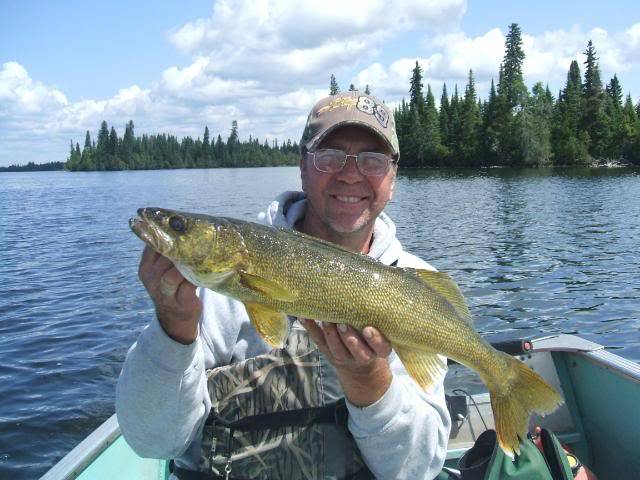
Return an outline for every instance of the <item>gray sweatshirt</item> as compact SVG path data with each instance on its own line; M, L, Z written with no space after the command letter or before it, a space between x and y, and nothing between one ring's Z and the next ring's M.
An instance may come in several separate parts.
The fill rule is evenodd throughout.
M168 337L156 318L152 319L128 352L118 381L116 393L116 413L124 438L140 456L154 458L173 458L180 467L198 470L202 430L211 406L204 370L225 365L268 352L270 348L259 336L252 326L242 303L207 289L199 288L198 293L203 302L203 314L200 320L198 337L191 345L183 345ZM393 353L389 360L394 376L389 389L375 404L360 409L347 401L349 416L348 427L370 469L378 479L433 479L439 472L445 459L450 427L450 420L444 397L443 378L427 391L422 391L409 376L397 356ZM435 270L429 264L403 250L395 235L395 225L383 212L376 220L370 256L387 265L397 261L397 266ZM258 217L266 224L291 228L306 213L306 200L302 192L283 192Z

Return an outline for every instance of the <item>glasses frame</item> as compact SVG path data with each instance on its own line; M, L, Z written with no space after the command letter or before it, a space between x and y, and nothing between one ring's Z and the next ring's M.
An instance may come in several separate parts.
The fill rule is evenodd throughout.
M392 165L396 165L397 160L390 156L379 152L371 152L367 151L356 154L348 154L342 150L338 149L321 149L306 152L307 158L311 157L315 168L320 172L325 173L337 173L343 170L349 158L350 157L354 158L358 170L363 176L380 177L384 176L388 172ZM333 171L322 170L316 163L316 153L323 151L331 151L340 152L345 155L343 160L340 166L337 170ZM380 174L364 173L360 165L361 158L360 156L365 154L374 154L383 156L388 160L386 169Z

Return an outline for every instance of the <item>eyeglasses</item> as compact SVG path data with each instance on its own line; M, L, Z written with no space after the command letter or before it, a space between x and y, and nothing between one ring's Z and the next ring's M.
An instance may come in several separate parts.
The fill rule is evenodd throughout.
M375 152L361 152L356 155L348 155L345 151L334 149L320 149L313 152L307 152L307 158L312 160L315 167L318 171L325 173L335 173L341 171L344 167L348 158L352 157L355 159L357 167L361 174L365 176L382 176L386 174L389 169L390 165L394 164L395 160L387 155Z

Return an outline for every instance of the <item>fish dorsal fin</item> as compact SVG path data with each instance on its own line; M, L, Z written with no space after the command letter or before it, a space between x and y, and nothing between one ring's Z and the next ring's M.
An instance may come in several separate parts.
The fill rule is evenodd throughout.
M267 296L271 299L279 301L288 302L294 301L297 297L296 293L283 287L276 282L242 271L240 273L240 283L244 286L252 290L257 291Z
M399 357L409 374L418 384L422 388L426 390L443 377L446 373L447 369L445 357L434 353L425 352L404 346L394 347L394 350Z
M289 326L288 317L283 313L277 311L258 303L246 302L245 307L252 324L264 340L273 347L280 348L284 345L284 342L288 335L289 331Z
M473 321L463 296L456 282L447 274L443 272L434 271L422 269L417 269L407 268L407 270L415 274L424 282L426 286L434 290L445 298L451 305L459 316L466 322L472 326Z

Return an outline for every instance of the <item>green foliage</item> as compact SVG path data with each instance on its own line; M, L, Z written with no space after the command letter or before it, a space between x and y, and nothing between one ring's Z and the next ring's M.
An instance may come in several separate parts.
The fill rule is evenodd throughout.
M340 92L340 89L337 82L335 77L334 74L331 74L330 79L330 84L329 95L334 95Z
M371 93L370 89L368 84L367 83L365 89L364 93L367 95L370 95Z
M106 121L102 122L98 136L98 144L94 147L91 141L90 132L86 133L84 149L80 150L79 144L71 145L70 153L66 163L59 162L65 168L72 171L142 169L239 167L295 165L299 162L298 144L289 140L280 146L275 142L271 145L265 140L263 145L257 139L251 138L246 142L240 142L237 121L233 120L230 133L226 143L219 134L216 141L211 144L209 128L205 127L203 138L194 140L190 136L179 140L174 136L164 134L135 136L133 121L128 121L123 138L119 139L114 127L109 128Z
M508 166L589 165L605 160L622 160L640 164L640 101L634 106L630 96L622 103L622 88L616 74L603 89L595 48L591 41L587 44L584 81L577 60L572 61L567 76L566 84L555 100L548 87L539 82L534 85L530 94L523 81L522 66L525 57L520 30L517 24L511 24L505 42L505 55L499 69L497 89L492 79L488 100L478 100L473 72L470 71L463 98L459 96L457 84L451 97L447 91L447 85L443 85L439 111L435 106L429 85L424 99L421 67L417 61L412 73L409 88L409 104L404 100L394 112L402 156L401 167L444 166L479 166L502 165Z

